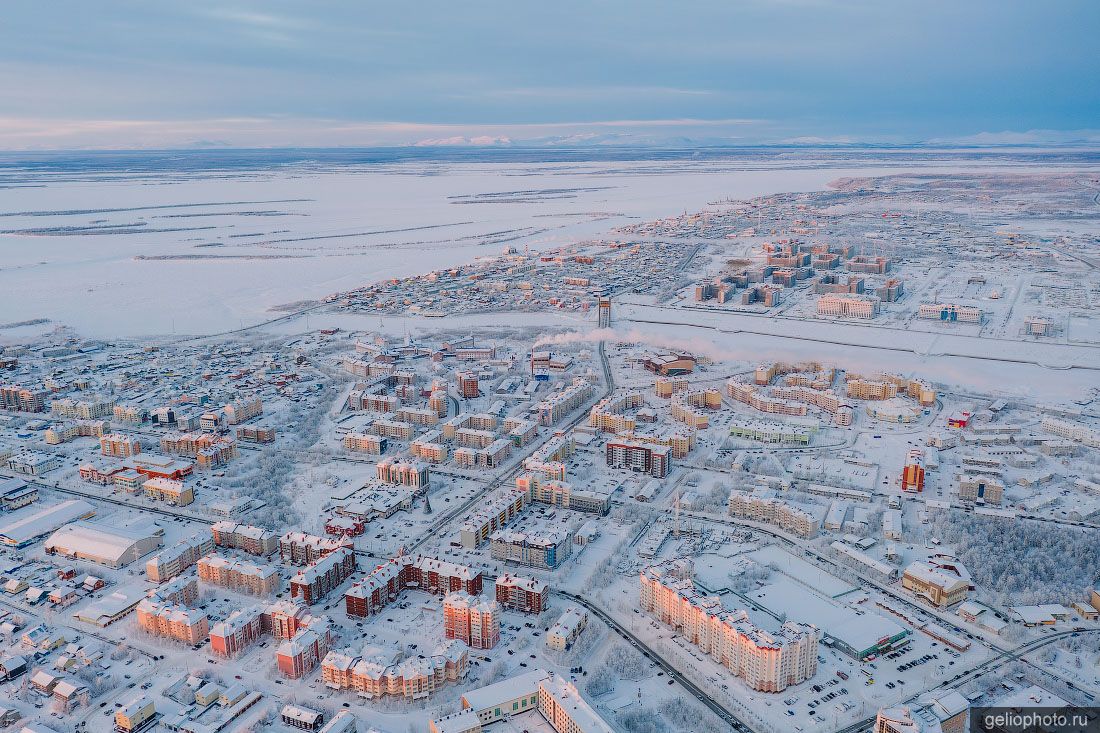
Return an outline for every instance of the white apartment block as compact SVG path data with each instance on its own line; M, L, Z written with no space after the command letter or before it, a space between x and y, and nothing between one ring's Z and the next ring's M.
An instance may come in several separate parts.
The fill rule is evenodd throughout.
M640 575L640 605L642 610L678 631L682 636L742 679L756 691L779 692L814 676L817 666L818 630L814 625L786 622L774 635L752 624L745 610L727 611L717 597L706 597L697 592L690 579L675 577L662 565L646 568Z

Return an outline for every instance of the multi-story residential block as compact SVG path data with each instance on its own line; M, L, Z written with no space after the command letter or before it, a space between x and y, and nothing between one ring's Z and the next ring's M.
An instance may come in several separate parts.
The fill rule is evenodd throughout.
M112 415L114 405L110 402L95 400L78 400L63 398L53 400L50 405L52 414L61 417L86 420L91 420Z
M168 637L187 644L194 645L206 639L209 631L209 622L207 616L200 611L169 603L158 603L145 598L136 607L137 622L142 630L155 635Z
M276 652L277 667L284 676L291 679L298 679L316 668L329 652L332 642L332 634L327 619L318 619L279 646Z
M964 474L959 477L958 494L961 500L973 503L1001 504L1003 499L1004 487L1003 483L995 478L988 476L973 474Z
M923 450L913 448L908 452L901 476L901 490L910 493L919 493L923 491L925 480L925 462Z
M502 529L494 533L490 539L492 557L503 562L511 562L547 570L554 570L571 555L572 539L571 533L563 529L548 530L544 532L524 532Z
M586 626L588 618L587 611L577 606L568 606L546 634L545 641L547 648L557 651L563 652L569 649Z
M538 684L538 711L557 733L613 733L614 730L602 717L581 695L574 684L560 675L551 675Z
M189 568L197 564L200 559L213 552L215 546L212 538L197 535L184 539L165 549L147 561L146 566L146 574L150 580L160 583L165 582L182 573Z
M276 428L263 425L246 426L237 427L236 436L239 441L254 443L270 443L275 441L276 437Z
M384 437L407 441L411 440L416 433L416 427L412 424L407 422L381 419L376 419L371 424L369 428L371 432Z
M497 602L458 591L445 596L443 601L445 637L462 641L471 648L482 649L492 648L498 643L500 635L500 612Z
M571 385L560 391L553 393L538 403L537 408L540 425L551 426L582 405L592 392L592 386L588 381L581 378L576 378Z
M325 556L298 572L290 581L291 598L301 598L305 604L311 605L318 602L348 578L356 569L355 555L353 550L343 547Z
M471 595L478 595L482 592L483 580L481 572L462 565L423 556L400 556L377 566L365 579L354 584L345 594L346 610L349 616L364 617L378 612L406 589L417 589L443 596L449 593L461 591Z
M159 477L147 479L142 485L143 495L148 499L156 501L163 501L174 506L185 506L194 502L194 492L192 487L185 484L181 481Z
M344 436L344 449L362 453L369 453L373 456L381 456L385 452L388 445L388 440L380 435L375 435L372 433L349 433Z
M222 621L215 624L210 630L210 645L212 653L225 657L234 657L258 641L264 633L263 622L264 611L262 606L257 605L234 611Z
M619 469L626 469L660 478L667 476L671 464L670 448L666 446L647 444L631 440L610 440L606 446L606 463L609 467Z
M851 272L865 273L870 274L883 274L890 270L890 263L888 259L882 256L856 255L848 260L846 264L847 269Z
M46 400L49 395L49 391L44 389L30 389L15 385L0 385L0 408L12 411L39 413L45 411Z
M109 433L110 425L106 420L77 420L72 422L60 423L52 425L44 432L43 437L45 443L49 445L57 445L81 437L95 437L99 438Z
M506 573L498 577L495 584L496 588L496 601L502 606L509 609L537 615L547 608L549 599L549 585L543 581L533 578L528 578Z
M134 405L115 405L113 409L113 421L135 425L139 425L148 420L149 415L147 409Z
M651 566L640 574L640 608L663 623L676 629L686 639L742 679L753 689L768 692L778 692L808 679L815 675L817 664L818 630L812 625L787 622L776 632L770 633L754 625L745 610L727 611L716 597L706 597L697 592L691 580L673 572L667 566Z
M463 523L460 530L460 540L463 547L476 548L489 539L492 534L505 526L520 514L531 498L529 473L516 478L516 489L505 488L493 494L472 514Z
M730 515L744 517L757 521L775 525L789 532L804 537L811 537L817 534L819 523L818 517L806 510L776 498L775 491L758 489L750 493L735 491L730 494L728 508Z
M769 396L752 384L731 379L727 381L727 394L732 398L762 412L796 416L802 416L807 414L807 406L803 402Z
M148 728L155 723L157 712L154 701L144 695L140 696L121 706L115 713L115 732L120 733L137 733Z
M177 577L149 591L147 597L156 603L189 606L193 605L198 598L198 583L195 578L187 576L177 576Z
M348 540L312 535L304 532L290 531L281 536L278 541L278 548L281 560L286 563L302 566L311 564L331 553L341 548L352 548Z
M857 378L851 378L846 381L846 393L849 398L865 400L885 400L895 398L898 393L898 385L894 382L886 380L868 380Z
M200 559L197 563L198 576L203 582L258 596L271 595L280 589L282 580L278 570L272 566L235 559L226 558L212 554Z
M529 499L534 502L547 504L577 511L605 515L610 509L610 495L598 493L582 489L576 489L563 481L545 480L537 474L527 473L516 478L517 488L525 488L529 493Z
M289 639L312 622L312 617L305 605L289 600L281 600L267 606L264 610L262 620L264 632L270 632L275 639Z
M212 525L211 531L215 546L239 549L250 554L261 556L269 556L279 548L279 537L270 531L256 526L235 523L230 521L220 521Z
M361 657L339 652L330 652L322 661L322 678L325 685L333 689L348 689L367 699L377 699L387 696L399 696L409 701L425 699L448 683L462 680L467 676L469 668L468 649L461 641L449 640L436 647L430 656L410 657L396 664L387 656L380 654Z
M258 397L235 399L224 406L223 411L226 421L230 425L236 425L263 414L262 400Z
M414 457L432 463L441 463L447 460L448 454L448 446L442 442L442 433L438 430L432 430L420 436L410 444L410 451Z
M468 399L477 398L480 394L478 376L476 372L460 372L456 374L456 380L458 392L463 398Z
M1085 425L1069 421L1046 417L1041 422L1041 429L1063 438L1077 442L1092 448L1100 448L1100 432Z
M118 457L129 457L140 453L142 446L140 440L135 437L117 433L111 433L100 436L100 446L101 454L105 456Z

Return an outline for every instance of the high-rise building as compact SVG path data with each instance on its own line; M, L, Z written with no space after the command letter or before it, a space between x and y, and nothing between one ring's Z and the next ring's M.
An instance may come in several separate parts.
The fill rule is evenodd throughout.
M598 303L598 326L601 328L609 328L612 322L611 307L611 298L601 297Z
M476 649L491 649L498 643L500 635L500 611L496 601L458 591L447 595L443 601L445 633L446 639L457 639Z
M613 468L626 469L646 474L659 478L664 478L668 473L670 466L670 455L671 449L667 446L643 443L635 441L608 441L606 448L606 465Z
M496 590L496 599L499 604L507 608L525 613L538 614L547 608L549 597L549 585L543 581L536 579L523 577L506 573L498 577L495 584Z
M786 622L774 634L754 625L745 610L727 611L717 598L704 596L696 590L690 576L670 566L661 565L647 568L640 575L640 605L642 610L675 629L703 652L741 678L753 689L768 692L778 692L811 678L817 671L818 629L812 625Z
M478 376L476 372L463 371L457 373L456 378L459 395L466 399L475 398L480 395Z
M925 472L924 453L919 449L912 449L908 452L901 479L901 487L902 491L912 493L918 493L923 491L925 480Z

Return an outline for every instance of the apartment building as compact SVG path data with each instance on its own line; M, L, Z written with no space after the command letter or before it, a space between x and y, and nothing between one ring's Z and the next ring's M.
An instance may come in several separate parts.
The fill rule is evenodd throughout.
M60 417L87 420L92 420L112 415L114 404L106 401L92 400L75 400L66 398L52 400L51 405L51 414Z
M885 400L895 398L898 393L898 387L896 383L884 380L868 380L857 378L851 378L846 381L846 393L849 398L865 400Z
M262 415L263 411L262 400L257 397L235 399L224 406L223 411L228 425L237 425L258 416Z
M318 602L348 578L356 569L355 555L353 550L346 548L340 548L299 571L290 581L291 598L302 598L306 604L311 605Z
M258 641L264 633L263 622L263 606L257 605L234 611L222 621L215 624L210 630L210 645L212 653L224 657L234 657Z
M980 503L1001 505L1003 499L1004 489L1003 483L994 477L974 474L964 474L959 477L958 494L961 500L973 503Z
M576 640L587 624L588 616L587 611L577 606L568 606L546 634L545 641L547 648L561 652L568 650Z
M750 493L735 491L731 493L728 502L728 510L731 515L745 517L759 522L771 524L791 533L804 537L812 537L816 535L819 527L818 517L808 511L777 498L774 491L757 489Z
M124 423L135 425L140 425L148 419L148 410L135 405L115 405L113 409L113 415L114 421Z
M880 311L880 299L875 296L859 294L829 293L819 297L817 301L817 311L818 315L835 317L873 319Z
M812 625L787 622L774 634L754 626L745 610L727 611L716 597L703 596L696 590L691 580L667 566L652 566L641 572L640 579L640 606L643 611L676 630L687 640L742 679L754 690L769 692L778 692L811 678L817 671L818 629Z
M117 457L129 457L140 453L142 446L140 440L135 437L125 435L118 433L111 433L100 436L99 440L101 453L104 456Z
M346 610L349 616L364 617L378 612L387 605L405 589L417 589L443 596L449 593L460 591L477 596L482 592L483 580L481 572L466 566L423 556L400 556L377 566L365 579L354 584L345 594Z
M276 428L262 425L254 425L250 426L239 426L236 431L236 436L239 441L264 444L274 442L276 438Z
M50 394L48 390L42 389L30 389L15 385L0 385L0 408L13 411L38 413L45 411L46 400Z
M209 622L207 616L200 611L169 603L158 603L145 598L135 607L139 628L148 633L169 638L191 645L197 644L206 639L209 631Z
M798 416L803 416L807 414L807 406L802 402L770 396L759 389L756 385L730 378L727 382L727 394L733 399L748 405L757 410L765 413Z
M517 611L537 615L548 607L549 597L549 585L541 580L506 573L498 577L495 584L496 590L496 601L503 607Z
M610 508L610 495L574 488L570 484L560 481L544 480L536 474L528 473L516 478L517 487L522 485L528 489L532 501L561 507L575 511L606 515Z
M846 263L847 269L851 272L870 274L885 274L890 268L890 263L888 259L882 256L857 255L850 258Z
M901 477L901 491L909 493L919 493L923 491L925 480L925 459L923 451L919 449L910 449L907 454Z
M317 536L302 532L293 531L283 534L278 541L278 549L281 560L286 563L301 566L309 565L341 548L351 548L352 546L348 540L335 538Z
M362 453L369 453L373 456L382 456L388 446L388 440L380 435L375 435L372 433L349 433L344 436L344 449Z
M538 684L538 711L557 733L614 733L614 730L581 695L574 684L561 675L551 675Z
M300 630L291 638L285 641L276 651L276 660L279 671L286 677L292 679L300 678L317 667L329 652L332 642L332 636L328 621L324 619L319 619L307 627Z
M332 651L322 661L322 678L325 685L332 689L352 689L361 697L371 700L388 696L401 697L408 701L425 699L448 683L462 680L467 676L469 668L468 649L459 640L449 640L437 646L430 655L407 658L395 664L390 657L380 654L360 657Z
M492 557L503 562L510 562L546 570L554 570L571 555L572 536L568 531L558 528L541 532L523 532L504 529L496 531L490 539Z
M257 596L267 596L275 593L281 588L282 580L277 569L273 566L218 556L213 554L198 560L197 569L199 579L206 583Z
M165 549L146 562L146 572L148 579L161 584L179 575L189 568L197 564L201 558L213 552L215 546L212 538L196 535L189 538L184 539Z
M448 456L448 448L442 439L442 433L436 429L420 436L410 444L410 451L414 457L430 463L441 463L446 461Z
M192 487L185 484L181 481L159 477L155 477L143 482L142 487L143 494L147 499L155 501L162 501L175 506L186 506L194 502L194 492Z
M608 442L606 446L606 463L608 467L619 469L626 469L660 478L666 477L670 468L671 459L669 447L642 443L637 441L614 440Z
M505 526L521 513L532 496L531 486L534 482L531 474L525 474L516 478L516 488L506 488L494 493L464 521L460 531L460 541L463 547L473 549L488 541L492 534Z
M445 595L443 602L445 634L446 639L456 639L475 649L492 649L500 640L500 610L496 601L459 591Z
M581 378L575 378L572 384L565 388L548 396L538 403L537 408L540 425L551 426L582 405L592 392L592 386L588 381Z
M211 531L215 546L239 549L250 554L261 556L267 556L272 554L279 548L279 537L272 532L259 527L226 521L220 521L212 525Z

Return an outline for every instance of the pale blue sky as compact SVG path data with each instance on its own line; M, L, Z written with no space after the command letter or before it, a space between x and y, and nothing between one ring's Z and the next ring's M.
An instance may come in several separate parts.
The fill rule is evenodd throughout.
M856 1L802 0L472 2L257 2L41 1L8 0L0 20L0 148L167 147L211 143L241 145L370 145L462 140L674 142L683 138L712 142L775 142L796 139L907 141L954 139L985 141L1100 139L1100 2L985 0Z

